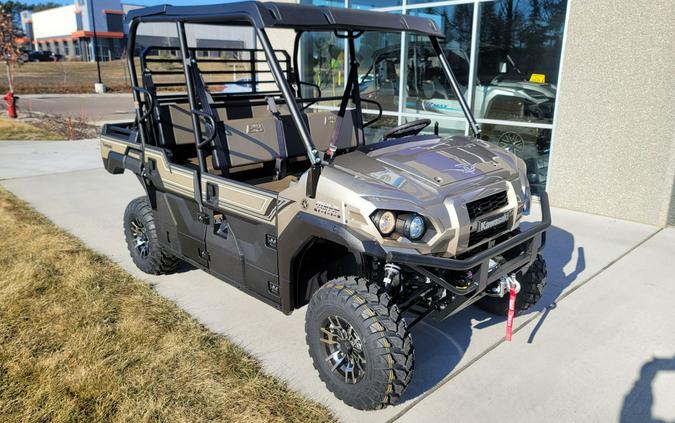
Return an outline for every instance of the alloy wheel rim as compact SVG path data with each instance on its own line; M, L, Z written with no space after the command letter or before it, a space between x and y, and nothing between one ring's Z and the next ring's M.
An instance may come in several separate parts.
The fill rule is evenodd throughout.
M130 223L130 227L132 238L134 243L134 247L140 256L145 258L148 254L149 250L149 243L147 235L145 226L138 219L134 218Z
M501 147L506 149L507 151L511 151L515 153L519 152L523 149L524 145L524 139L519 134L512 132L506 132L500 136L498 142Z
M356 384L362 379L365 373L365 368L366 360L362 342L360 337L352 325L342 318L338 316L328 316L322 324L321 328L320 341L324 344L326 356L325 361L329 363L332 372L349 384Z

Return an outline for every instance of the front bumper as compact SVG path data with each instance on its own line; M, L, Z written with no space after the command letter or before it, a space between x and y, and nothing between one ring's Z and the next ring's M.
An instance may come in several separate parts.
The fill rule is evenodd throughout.
M547 193L542 191L540 197L542 216L542 220L520 233L494 246L469 257L461 259L445 258L427 255L414 254L398 251L390 251L386 253L386 261L392 263L405 266L417 272L456 295L464 295L480 293L488 286L505 275L513 273L531 264L544 245L546 229L551 225L551 219L549 203ZM466 277L461 288L448 282L445 278L438 274L438 270L460 272ZM490 269L490 259L509 253L514 256L509 260L499 264L496 268ZM513 251L519 251L517 255L513 255Z

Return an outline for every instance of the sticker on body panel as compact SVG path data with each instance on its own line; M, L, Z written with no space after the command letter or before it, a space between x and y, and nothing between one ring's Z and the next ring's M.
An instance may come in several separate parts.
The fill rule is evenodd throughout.
M370 176L383 182L394 187L399 188L405 183L405 178L402 176L392 171L388 170L381 171L369 173L369 177Z

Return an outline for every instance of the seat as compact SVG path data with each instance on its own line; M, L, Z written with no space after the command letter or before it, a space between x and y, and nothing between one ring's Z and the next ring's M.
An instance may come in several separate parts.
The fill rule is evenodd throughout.
M337 123L337 112L329 111L323 111L321 112L312 112L307 115L309 122L309 127L312 138L316 148L322 152L328 149L332 135ZM357 140L354 125L354 116L355 110L347 110L343 119L340 131L337 138L336 145L338 151L351 148L357 147Z
M285 157L285 151L279 136L274 116L256 117L244 119L222 120L222 124L227 138L230 162L233 168L257 163L273 161L280 157ZM193 130L192 118L187 104L171 104L168 108L172 129L174 145L194 145L195 141ZM211 172L214 168L209 159L206 166ZM219 108L217 112L221 118L225 110ZM191 158L189 162L197 164L196 158Z

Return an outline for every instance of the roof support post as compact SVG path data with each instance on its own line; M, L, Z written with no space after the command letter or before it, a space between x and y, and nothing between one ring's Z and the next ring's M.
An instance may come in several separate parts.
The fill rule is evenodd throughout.
M355 108L355 116L356 120L355 125L357 133L357 142L359 146L365 145L365 140L363 124L363 117L359 85L358 76L358 71L359 63L356 58L355 39L353 31L349 31L347 39L349 52L350 70L349 75L351 79L347 84L351 91L351 95Z
M191 114L192 122L194 130L195 142L199 163L201 173L207 172L207 168L204 155L202 150L199 146L202 140L202 136L201 127L198 115L191 111L198 110L198 106L194 89L194 81L192 80L193 70L193 60L188 46L184 22L178 21L176 24L183 63L183 67ZM198 203L201 204L201 197Z
M265 53L272 74L285 99L291 115L300 135L302 141L305 146L309 160L312 164L308 173L306 187L306 195L310 198L315 198L315 196L321 171L321 160L317 151L312 141L306 124L292 90L287 81L277 59L268 37L264 28L256 27L256 32Z
M438 40L436 36L430 36L431 43L435 51L439 58L442 67L446 76L451 84L451 85L464 114L468 121L475 138L480 138L481 132L480 127L472 113L462 93L458 82L454 74ZM467 89L471 89L473 87L467 87Z
M143 155L145 151L146 137L145 131L140 120L143 114L141 107L141 93L135 89L139 87L138 82L134 59L135 53L135 46L137 29L139 24L139 20L132 20L130 24L127 51L127 65L129 69L130 79L132 89L132 93L136 114L136 118L138 122L138 128Z
M275 54L265 30L261 28L256 27L256 32L267 58L270 70L285 99L290 112L307 152L310 162L314 165L320 165L321 160L318 156L318 152L315 147L312 141L306 124L302 116L302 113L295 99L293 92L286 79Z

